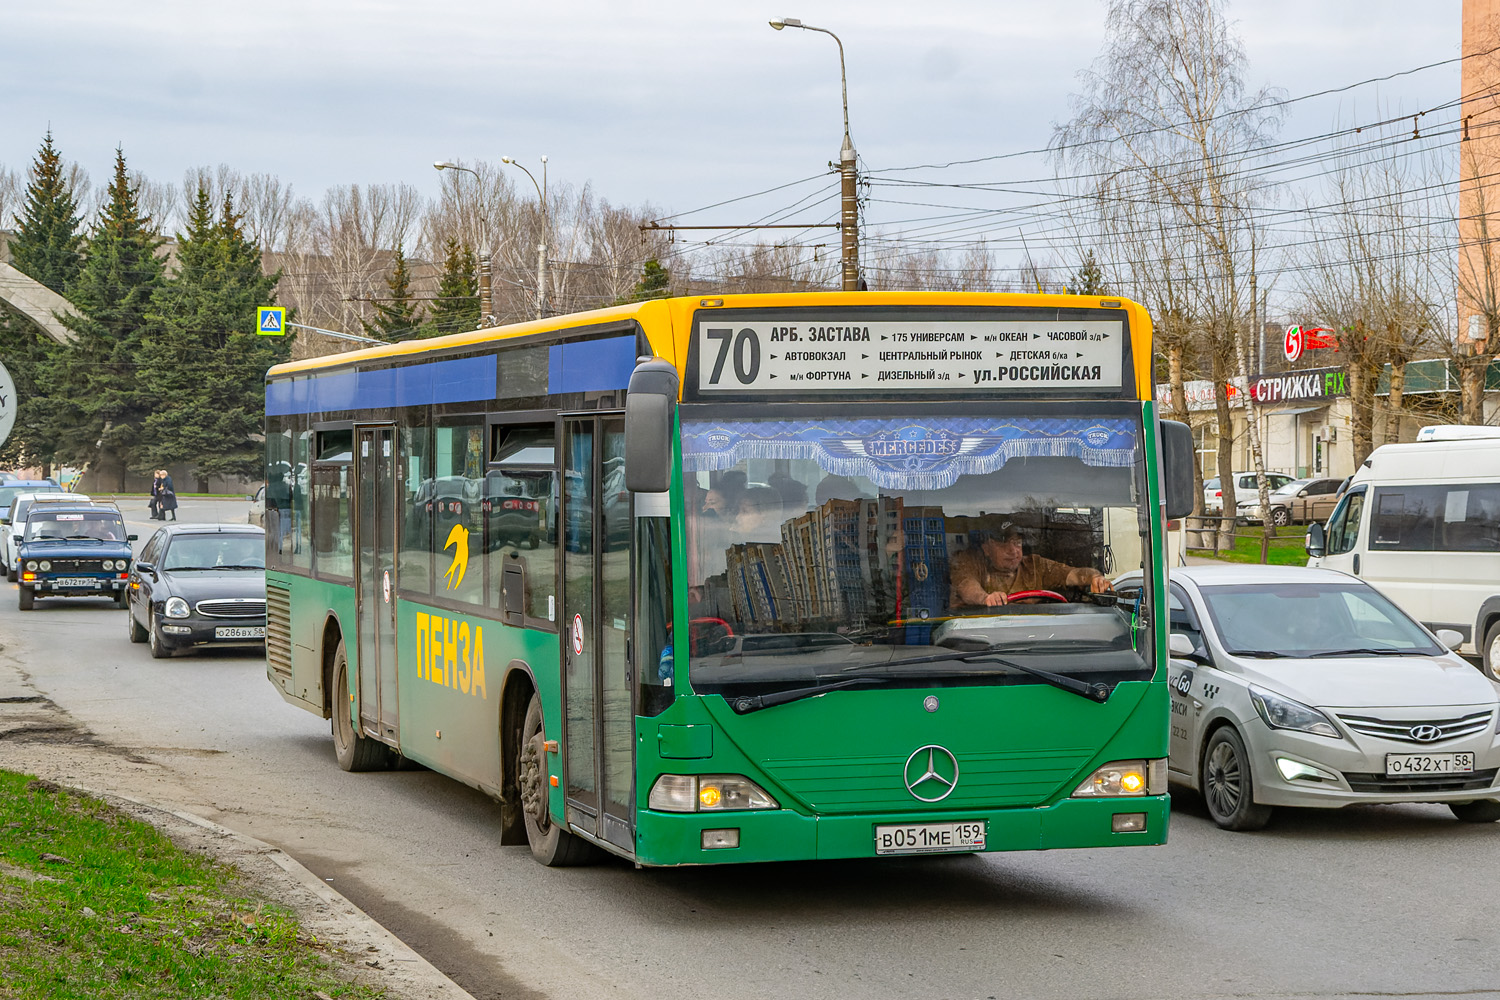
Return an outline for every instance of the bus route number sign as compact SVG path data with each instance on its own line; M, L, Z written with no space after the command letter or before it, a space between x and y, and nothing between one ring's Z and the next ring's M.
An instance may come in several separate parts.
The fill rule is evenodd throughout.
M1116 320L1038 320L866 321L856 319L849 322L731 321L721 324L705 320L698 330L698 390L703 393L732 392L780 393L901 391L958 391L1022 389L1119 389L1123 384L1126 337L1123 322Z

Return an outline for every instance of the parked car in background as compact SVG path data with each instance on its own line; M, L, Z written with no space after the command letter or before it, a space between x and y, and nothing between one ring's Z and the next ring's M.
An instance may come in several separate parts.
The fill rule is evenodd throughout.
M1312 522L1323 523L1331 515L1338 501L1343 480L1336 478L1294 479L1271 493L1269 499L1271 524L1278 526ZM1248 522L1259 523L1265 520L1261 507L1257 490L1253 489L1248 498L1237 500L1238 518Z
M119 509L112 504L74 501L32 504L26 513L17 554L19 565L18 606L21 611L33 611L35 599L58 597L108 597L124 607L132 541L137 537L128 533Z
M58 486L49 480L21 480L13 478L0 484L0 524L9 520L12 501L21 494L61 490Z
M1219 515L1222 511L1222 491L1220 478L1216 476L1204 480L1204 514ZM1236 504L1259 490L1256 472L1235 472ZM1293 477L1282 473L1267 472L1266 477L1271 490L1276 490L1292 481Z
M255 493L247 497L250 503L247 515L247 523L263 527L265 526L265 507L266 487L262 484Z
M1434 636L1373 587L1345 574L1303 567L1227 566L1173 568L1169 585L1169 693L1173 704L1169 740L1169 779L1200 791L1216 824L1230 830L1251 830L1264 826L1277 806L1330 808L1369 803L1431 802L1446 804L1458 819L1471 822L1500 821L1500 735L1495 731L1500 688L1452 651L1462 636L1446 629ZM1125 600L1140 594L1141 574L1135 571L1115 580L1116 590Z
M17 553L27 512L34 502L65 502L70 501L91 502L91 498L85 495L69 493L54 484L44 487L34 487L26 492L17 494L12 500L9 516L0 525L0 555L3 555L6 578L13 582L17 580Z
M205 645L264 645L266 617L265 576L265 531L245 524L180 524L162 526L147 540L129 576L127 607L128 636L132 643L149 642L153 658L166 658L179 649Z

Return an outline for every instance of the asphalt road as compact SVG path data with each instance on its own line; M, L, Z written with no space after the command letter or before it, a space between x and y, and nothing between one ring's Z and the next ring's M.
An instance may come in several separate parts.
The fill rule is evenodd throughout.
M1232 834L1216 830L1192 795L1176 796L1169 844L1162 848L638 871L620 861L583 869L543 870L524 848L498 847L498 807L480 794L425 770L353 775L337 770L326 723L283 703L266 680L261 656L224 650L154 662L144 646L127 643L124 614L104 602L43 601L23 615L7 585L0 587L0 670L14 671L67 715L55 731L0 732L0 766L182 808L285 849L382 922L477 997L955 998L1500 996L1500 825L1461 825L1441 806L1370 807L1329 813L1283 810L1264 833ZM180 518L244 520L245 502L189 502ZM139 504L128 512L145 540L153 526Z

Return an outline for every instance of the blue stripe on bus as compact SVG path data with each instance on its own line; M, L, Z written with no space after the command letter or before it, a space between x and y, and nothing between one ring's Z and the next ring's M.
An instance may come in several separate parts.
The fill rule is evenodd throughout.
M554 345L549 348L549 373L548 390L550 394L626 389L636 362L636 337L631 335L591 341Z
M325 412L354 409L424 405L494 399L497 391L496 361L493 356L454 359L372 371L340 373L272 382L267 385L266 413L273 415Z

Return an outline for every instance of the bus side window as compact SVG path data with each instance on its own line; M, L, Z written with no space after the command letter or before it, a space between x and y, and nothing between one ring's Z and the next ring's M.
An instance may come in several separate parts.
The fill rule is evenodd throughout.
M490 459L492 463L485 478L481 509L484 517L485 551L489 566L489 605L501 610L504 620L513 625L552 623L556 621L556 590L559 493L555 464L555 428L553 424L495 425Z
M437 596L467 604L484 604L483 514L481 501L484 483L483 426L481 417L450 418L434 429L431 538L430 547L434 562L434 591Z
M677 656L682 658L682 668L686 670L689 652L687 642L682 642L680 652L672 634L673 611L671 568L670 521L664 517L639 517L635 519L636 543L636 582L633 663L637 684L637 715L657 716L673 703Z

